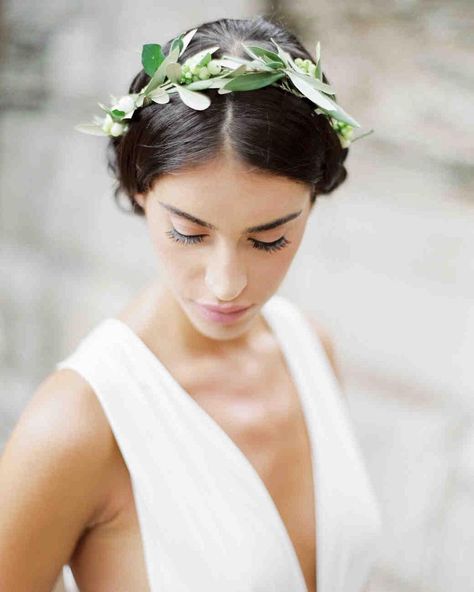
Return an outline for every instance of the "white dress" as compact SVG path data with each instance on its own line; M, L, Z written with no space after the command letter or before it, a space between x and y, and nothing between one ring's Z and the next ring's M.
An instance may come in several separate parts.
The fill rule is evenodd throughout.
M150 590L156 592L308 592L296 552L284 523L263 481L241 450L220 426L181 386L157 357L128 325L114 317L107 317L92 329L69 356L57 364L57 368L72 368L82 375L93 388L107 417L130 474L142 538ZM362 592L377 556L383 522L381 512L356 439L346 405L323 347L301 310L286 297L275 294L261 307L263 317L275 335L299 395L310 437L315 489L317 592Z

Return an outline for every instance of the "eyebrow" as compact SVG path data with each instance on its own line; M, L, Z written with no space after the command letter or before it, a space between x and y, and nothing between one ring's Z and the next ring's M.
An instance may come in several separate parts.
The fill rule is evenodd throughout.
M247 232L259 232L276 228L293 219L300 215L303 210L299 210L299 211L291 213L287 215L266 223L250 227L245 230ZM194 223L213 230L217 230L216 226L208 222L202 220L169 204L159 201L157 202L171 212Z

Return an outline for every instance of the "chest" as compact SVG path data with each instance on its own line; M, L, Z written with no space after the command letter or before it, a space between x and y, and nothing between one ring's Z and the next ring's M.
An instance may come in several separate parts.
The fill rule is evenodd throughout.
M248 460L271 497L295 550L309 592L316 592L315 506L310 441L298 395L284 365L274 364L265 380L253 381L251 375L230 381L208 367L206 372L187 369L175 369L174 374L185 389L230 438ZM145 563L139 523L128 470L121 455L117 454L115 461L114 480L111 484L110 513L113 518L87 532L75 552L71 566L82 591L118 586L139 591L148 591ZM227 383L227 388L223 393L222 385ZM197 381L196 376L206 377Z

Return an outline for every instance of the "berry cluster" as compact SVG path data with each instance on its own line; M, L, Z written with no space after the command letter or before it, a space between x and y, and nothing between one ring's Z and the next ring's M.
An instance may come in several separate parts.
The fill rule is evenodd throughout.
M201 63L193 64L189 58L181 67L181 76L179 80L179 84L187 84L199 80L204 80L221 73L221 65L215 60L211 60L205 65L201 65Z
M307 74L313 77L317 77L316 74L318 68L317 67L312 61L308 59L303 59L298 57L294 59L295 64L302 70Z
M350 125L344 122L342 122L333 118L330 118L330 122L334 130L338 133L341 143L343 147L349 147L353 134L354 128Z
M121 135L128 130L128 124L116 121L111 117L109 113L107 113L104 118L102 122L101 129L107 134L116 137Z

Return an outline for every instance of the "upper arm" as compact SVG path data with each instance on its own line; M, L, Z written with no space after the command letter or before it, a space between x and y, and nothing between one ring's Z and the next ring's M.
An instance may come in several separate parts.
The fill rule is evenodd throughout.
M325 328L318 322L314 318L310 313L306 312L304 313L309 322L315 334L319 339L323 346L336 378L341 388L341 393L343 385L341 374L337 363L334 348L331 337Z
M0 458L0 590L50 592L64 564L68 562L80 536L101 509L105 497L107 470L114 447L113 436L92 390L76 373L66 370L60 370L50 375L38 388L24 409L8 440Z

